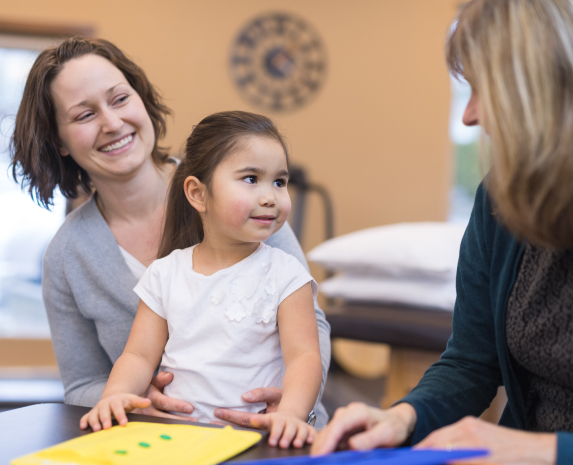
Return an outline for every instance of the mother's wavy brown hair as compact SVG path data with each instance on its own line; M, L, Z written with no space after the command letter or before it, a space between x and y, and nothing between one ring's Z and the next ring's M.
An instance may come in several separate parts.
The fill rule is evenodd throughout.
M187 200L184 188L185 179L193 175L206 185L208 195L214 195L208 190L216 167L243 144L250 137L265 137L277 142L283 147L288 167L288 148L284 138L270 119L262 115L241 111L229 111L209 115L197 124L186 141L184 157L173 176L168 196L166 218L162 240L159 250L158 258L165 257L175 250L187 248L201 242L205 236L200 216Z
M97 55L107 59L121 71L133 89L139 94L150 117L155 133L155 144L152 151L153 160L158 165L167 161L168 155L164 148L158 146L158 140L165 136L166 128L166 116L172 113L163 102L158 92L150 82L141 68L125 56L123 52L110 42L103 39L94 39L75 37L63 41L59 46L49 48L41 52L32 67L25 86L22 100L16 118L14 132L10 145L12 160L12 175L17 182L19 177L22 185L26 185L30 194L44 207L49 208L53 201L54 190L59 187L64 196L69 199L77 198L81 189L87 193L91 192L91 183L88 173L77 164L71 156L61 157L59 150L59 138L50 86L67 61L90 54Z
M448 64L453 74L465 76L477 94L480 106L480 123L489 135L489 162L492 168L486 179L486 187L504 224L520 239L555 248L573 248L573 2L569 0L473 0L463 7L448 45Z

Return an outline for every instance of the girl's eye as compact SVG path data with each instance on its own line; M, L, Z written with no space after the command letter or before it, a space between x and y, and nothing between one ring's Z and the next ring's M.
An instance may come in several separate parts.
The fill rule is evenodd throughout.
M274 181L275 188L276 187L281 188L286 186L286 181L283 179L278 179Z
M252 175L249 175L242 179L246 182L250 184L254 184L258 181L257 180L256 176Z

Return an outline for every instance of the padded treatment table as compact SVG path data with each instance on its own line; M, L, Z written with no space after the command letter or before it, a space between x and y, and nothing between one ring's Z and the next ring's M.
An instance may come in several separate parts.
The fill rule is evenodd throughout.
M414 349L437 352L443 352L451 334L453 313L448 311L377 303L361 303L345 302L332 305L325 309L326 318L331 326L331 338L344 338L372 342L388 344L394 348Z

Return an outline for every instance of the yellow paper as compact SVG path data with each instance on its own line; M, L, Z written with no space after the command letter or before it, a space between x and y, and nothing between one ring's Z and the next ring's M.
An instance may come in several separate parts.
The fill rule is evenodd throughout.
M115 426L108 430L100 431L70 440L35 453L13 460L10 465L154 465L162 463L173 465L211 465L227 460L257 443L262 437L258 432L235 430L229 426L222 428L212 428L190 425L169 425L139 422L129 422L125 427ZM171 439L161 438L163 434Z

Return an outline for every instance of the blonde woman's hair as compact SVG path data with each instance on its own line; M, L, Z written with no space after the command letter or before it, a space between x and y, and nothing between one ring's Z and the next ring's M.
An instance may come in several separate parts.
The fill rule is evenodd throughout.
M478 97L481 125L489 135L489 162L492 168L486 179L486 187L504 224L520 239L555 248L573 248L573 0L473 0L462 7L455 29L448 42L447 55L448 66L454 75L465 77Z

